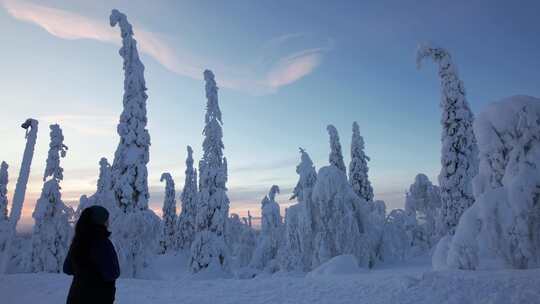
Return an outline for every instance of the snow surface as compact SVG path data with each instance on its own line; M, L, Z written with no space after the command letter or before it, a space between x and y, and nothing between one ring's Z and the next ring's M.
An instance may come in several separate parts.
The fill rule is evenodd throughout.
M162 277L152 280L123 279L117 280L117 304L131 304L146 303L161 304L194 303L201 304L232 303L236 304L281 303L333 303L337 304L360 303L380 304L391 303L453 303L457 304L478 303L506 304L513 303L534 304L540 299L540 269L530 270L484 271L430 271L426 260L401 266L395 266L352 274L340 275L336 274L307 277L297 274L288 275L283 273L249 280L225 279L208 280L196 278L187 271L188 252L177 255L167 255L159 256L154 259L154 266ZM68 290L71 278L62 274L40 274L17 274L0 276L0 292L3 298L2 303L18 304L53 303L64 303Z
M313 278L319 276L337 275L341 275L356 274L362 272L362 269L358 265L356 258L352 255L340 255L331 259L308 273L306 277Z

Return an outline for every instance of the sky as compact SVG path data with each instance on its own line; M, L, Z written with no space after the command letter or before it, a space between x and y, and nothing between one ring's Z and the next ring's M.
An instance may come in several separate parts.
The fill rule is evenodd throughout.
M225 154L229 167L228 195L231 201L231 211L244 216L250 209L255 216L260 213L260 201L274 183L282 189L278 200L283 210L293 202L288 199L297 180L295 169L300 157L298 147L306 148L318 169L328 164L329 147L326 126L331 123L337 126L348 165L352 122L357 121L366 144L366 153L371 157L369 175L377 199L385 200L389 209L403 207L405 193L417 173L426 173L435 184L440 167L440 88L436 66L427 60L419 70L414 59L418 43L430 42L449 50L463 80L472 110L477 114L489 103L517 93L540 97L540 1L306 1L141 1L66 1L34 1L0 0L0 103L0 157L10 165L9 198L13 193L25 144L24 131L18 126L29 116L40 121L38 137L20 230L32 227L31 213L41 190L49 139L48 124L61 124L69 151L61 163L65 171L62 186L63 200L76 207L80 195L94 193L101 156L112 161L119 139L115 128L122 109L123 77L119 28L110 28L109 15L112 8L125 12L133 26L145 72L147 91L148 128L151 136L149 171L150 206L159 215L165 186L158 180L162 172L170 172L175 180L178 195L184 182L186 145L193 146L195 158L200 158L205 105L203 69L213 69L219 88L219 102L223 113Z

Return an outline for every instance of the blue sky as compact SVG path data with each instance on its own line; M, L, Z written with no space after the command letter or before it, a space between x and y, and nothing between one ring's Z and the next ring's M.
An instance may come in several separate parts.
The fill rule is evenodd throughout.
M35 200L39 194L49 138L47 124L59 122L64 129L65 143L71 148L62 163L65 170L63 188L64 200L73 204L81 194L91 194L94 190L100 156L112 159L118 140L115 127L122 105L122 61L118 54L120 39L118 29L110 27L108 17L113 7L123 11L132 23L146 69L149 126L152 142L149 167L152 209L159 210L164 186L158 181L162 171L171 171L180 192L183 181L185 145L193 145L196 158L200 156L205 99L202 72L205 67L215 71L224 123L224 139L229 166L229 193L232 211L243 215L249 209L258 214L260 200L273 183L281 186L283 194L278 198L284 207L290 203L287 198L297 179L295 166L299 158L298 147L306 147L318 168L327 164L328 144L326 125L333 122L339 131L347 164L352 122L358 121L370 158L370 175L377 198L385 200L390 208L402 207L406 189L417 173L424 172L435 182L439 167L440 134L439 83L435 66L427 61L419 71L414 60L417 44L428 40L448 49L457 65L473 111L477 114L489 102L514 94L540 95L540 1L386 1L32 1L0 0L0 55L2 101L0 127L3 142L0 157L10 164L10 196L13 191L24 143L23 131L17 127L27 117L39 118L41 124L24 214L24 224L29 224Z

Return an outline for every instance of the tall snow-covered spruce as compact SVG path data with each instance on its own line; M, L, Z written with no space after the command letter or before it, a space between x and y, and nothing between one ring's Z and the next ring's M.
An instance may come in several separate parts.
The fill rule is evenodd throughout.
M428 56L438 64L441 87L441 103L442 113L441 122L442 126L441 171L439 177L442 204L440 229L443 234L453 234L461 216L474 202L472 187L472 180L478 171L478 151L476 139L473 132L473 125L474 117L467 101L463 82L459 79L458 72L447 50L426 44L419 46L417 53L417 63L419 67L422 60Z
M331 150L329 156L329 160L330 164L345 172L346 170L343 158L342 150L338 133L337 129L332 125L328 125L327 128L330 138L330 146Z
M160 181L165 181L166 184L165 189L165 196L162 210L163 214L163 223L160 241L160 252L165 253L169 252L175 249L176 223L177 216L176 215L176 201L175 184L173 179L170 173L163 173L161 176Z
M69 240L71 236L70 213L61 198L60 187L59 183L63 180L63 169L60 165L60 158L65 157L67 150L67 146L63 145L64 137L60 128L56 123L50 126L50 136L51 138L44 176L43 179L44 183L41 195L36 204L35 209L32 215L35 221L32 236L32 243L31 266L33 272L59 272L62 268L63 262L68 250Z
M187 153L184 186L181 195L181 212L178 218L177 227L177 247L180 249L190 249L195 235L197 208L198 197L197 180L197 172L194 167L193 152L191 146L187 146Z
M353 122L353 131L351 143L351 159L349 167L349 181L356 194L367 202L371 202L374 196L372 187L368 177L369 168L367 163L371 159L364 153L364 140L360 133L359 127L357 122Z
M147 209L149 196L148 192L147 165L149 158L150 137L146 127L147 121L146 102L147 98L144 74L144 67L139 58L136 41L133 37L133 30L125 15L117 10L113 10L110 17L111 26L119 25L121 31L122 45L119 54L123 58L124 82L123 108L117 130L121 140L115 153L112 169L114 190L117 202L124 212Z
M222 140L223 135L221 113L218 102L218 88L215 81L213 72L205 69L204 74L207 102L205 120L206 124L203 131L205 138L203 142L203 156L199 164L199 199L197 211L196 229L197 233L191 247L190 268L194 274L209 267L225 270L228 268L228 253L224 238L225 234L225 225L228 218L229 206L229 200L226 193L227 171L226 161L223 155L224 146Z
M148 260L150 254L155 251L156 242L159 231L159 219L148 207L149 192L148 194L147 165L149 158L150 137L146 126L147 122L146 103L147 99L143 65L139 58L136 41L133 37L134 33L126 15L116 10L112 10L110 21L111 26L119 25L121 31L122 45L118 54L123 58L124 80L123 109L117 129L120 139L114 158L112 166L112 181L115 201L119 208L121 213L116 216L111 226L112 238L118 252L122 276L127 277L139 277L144 276L144 269L149 265Z
M38 121L34 119L29 118L20 126L27 131L25 135L26 141L25 148L19 174L14 193L9 218L9 230L6 237L6 243L0 263L0 273L6 273L8 269L8 265L13 255L12 249L15 237L16 237L16 228L17 224L20 219L23 207L26 191L28 181L37 137L38 127Z

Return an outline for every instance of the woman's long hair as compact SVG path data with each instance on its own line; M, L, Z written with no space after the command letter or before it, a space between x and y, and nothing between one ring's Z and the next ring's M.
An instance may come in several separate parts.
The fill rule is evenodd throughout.
M100 206L92 206L83 210L75 226L75 233L70 248L71 255L73 263L80 266L86 263L89 257L89 251L94 240L110 236L105 225L108 219L108 213L106 209Z

